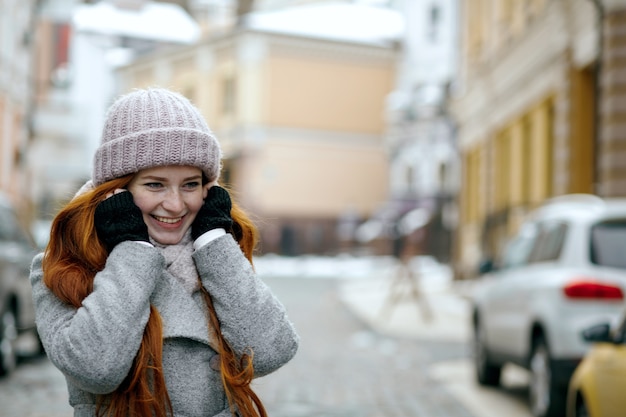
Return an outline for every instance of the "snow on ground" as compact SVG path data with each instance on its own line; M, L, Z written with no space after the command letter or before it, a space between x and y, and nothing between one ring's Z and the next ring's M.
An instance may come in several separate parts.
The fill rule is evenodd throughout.
M306 255L295 257L287 257L271 254L254 258L255 268L259 276L329 279L374 279L382 276L391 277L397 272L398 262L391 256L353 256L349 255L323 256ZM410 263L411 268L420 278L420 285L433 289L443 288L449 286L452 280L452 269L447 265L439 263L433 258L429 256L418 256L413 258Z

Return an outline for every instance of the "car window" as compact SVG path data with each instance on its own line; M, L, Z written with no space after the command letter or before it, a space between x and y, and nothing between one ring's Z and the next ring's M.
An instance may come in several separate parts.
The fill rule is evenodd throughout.
M537 227L534 223L523 224L518 234L506 245L501 262L501 268L515 268L527 264L530 255L537 235Z
M626 258L625 254L626 242L626 219L606 221L594 225L591 230L590 251L591 262L598 265L626 269Z
M529 259L529 263L553 261L558 259L560 255L568 228L567 223L559 221L541 223L538 227L538 233L531 253Z

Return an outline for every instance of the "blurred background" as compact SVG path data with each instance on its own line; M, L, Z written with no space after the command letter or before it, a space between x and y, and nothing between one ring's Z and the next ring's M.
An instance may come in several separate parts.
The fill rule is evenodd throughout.
M41 245L45 243L49 222L58 210L91 175L92 156L98 144L105 111L117 96L138 87L159 86L182 92L200 108L222 145L225 156L222 183L230 186L237 200L256 218L262 237L259 253L285 255L392 254L399 238L409 242L414 254L430 255L452 266L456 279L473 278L478 261L495 253L528 212L552 196L573 193L593 193L603 197L626 196L626 71L625 46L626 0L371 0L367 1L211 0L148 1L144 0L0 0L0 191L10 200Z

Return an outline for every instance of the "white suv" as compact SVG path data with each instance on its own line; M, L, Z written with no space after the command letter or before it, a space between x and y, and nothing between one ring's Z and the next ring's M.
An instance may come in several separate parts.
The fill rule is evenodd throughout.
M567 385L574 370L590 347L581 336L582 330L598 322L614 320L624 308L624 293L626 289L626 199L603 199L590 195L569 195L552 199L531 214L505 248L497 268L483 268L482 283L473 295L473 342L477 381L484 385L499 385L502 366L509 362L530 369L530 409L536 417L563 416Z

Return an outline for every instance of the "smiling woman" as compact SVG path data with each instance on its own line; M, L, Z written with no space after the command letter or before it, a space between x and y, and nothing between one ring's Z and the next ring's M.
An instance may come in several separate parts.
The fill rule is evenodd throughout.
M181 241L185 232L190 228L207 195L210 184L202 185L202 172L199 168L190 166L165 166L143 170L136 175L128 186L128 190L132 193L135 203L141 211L150 236L157 242L163 244L176 244Z
M221 149L198 110L183 96L164 89L139 90L118 99L108 112L100 146L96 152L92 180L83 186L75 198L54 218L49 245L33 262L31 276L39 334L51 362L67 376L70 401L76 417L180 416L195 417L238 415L244 417L267 416L262 403L250 386L252 379L278 369L295 355L299 340L282 304L256 275L250 261L257 238L256 229L244 212L231 201L229 193L217 184L221 165Z

